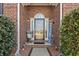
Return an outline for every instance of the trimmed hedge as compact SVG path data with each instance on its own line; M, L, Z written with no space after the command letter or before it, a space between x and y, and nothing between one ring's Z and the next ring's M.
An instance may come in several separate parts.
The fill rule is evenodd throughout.
M68 15L64 16L63 21L62 19L61 33L61 50L62 54L68 56L66 55L70 55L74 56L79 55L79 8L72 10Z
M11 50L12 50L14 43L13 45L14 41L14 24L11 20L11 19L5 16L0 16L0 55L3 56L7 56L11 54Z

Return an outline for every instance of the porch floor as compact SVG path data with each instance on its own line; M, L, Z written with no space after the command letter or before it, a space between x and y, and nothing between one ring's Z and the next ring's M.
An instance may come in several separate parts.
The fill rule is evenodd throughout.
M22 48L20 52L22 56L59 56L60 54L60 52L58 48L54 45L55 46L51 45L53 46L50 46L46 45L48 46L44 45L25 45L24 48Z

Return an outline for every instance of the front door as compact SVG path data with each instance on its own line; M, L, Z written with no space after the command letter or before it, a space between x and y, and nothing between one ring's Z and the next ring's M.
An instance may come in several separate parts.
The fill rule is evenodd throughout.
M36 18L34 22L34 26L35 30L34 35L35 40L44 40L44 34L45 24L45 20L42 18Z

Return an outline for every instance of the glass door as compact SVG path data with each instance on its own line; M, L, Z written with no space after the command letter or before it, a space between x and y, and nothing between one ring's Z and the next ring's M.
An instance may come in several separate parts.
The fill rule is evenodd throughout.
M44 34L45 24L45 20L42 18L36 18L34 22L34 26L35 30L34 35L35 40L44 40Z

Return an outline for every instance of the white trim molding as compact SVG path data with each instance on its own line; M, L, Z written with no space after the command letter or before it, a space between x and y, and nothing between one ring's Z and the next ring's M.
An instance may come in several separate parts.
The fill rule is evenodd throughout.
M30 5L35 6L39 5L39 6L43 5L41 6L46 6L50 5L51 6L55 6L55 7L59 4L57 3L22 3L23 6L29 6Z
M63 7L61 2L60 7L60 28L62 24L62 15L63 17L62 13L63 15L62 10Z

